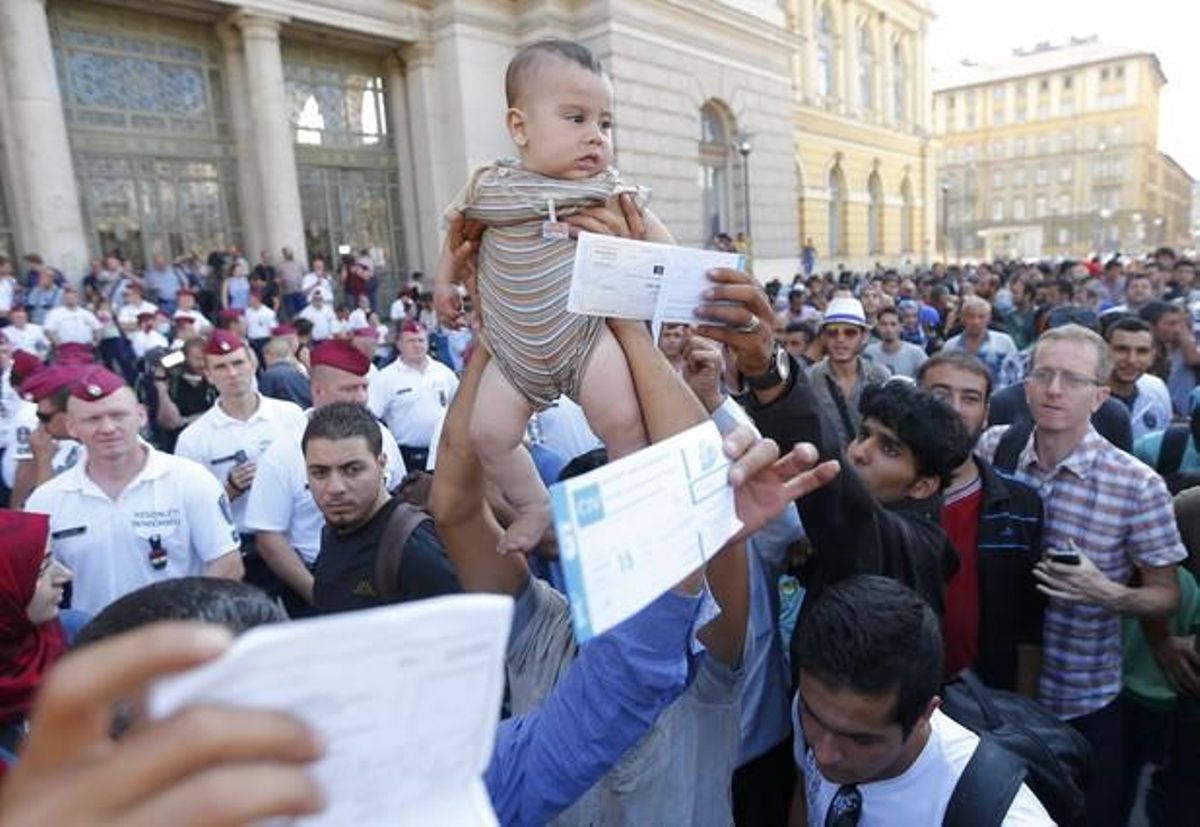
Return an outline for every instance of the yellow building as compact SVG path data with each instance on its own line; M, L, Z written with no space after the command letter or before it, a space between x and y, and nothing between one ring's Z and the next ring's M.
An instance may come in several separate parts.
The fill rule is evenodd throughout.
M1159 96L1166 79L1154 54L1105 44L1088 37L1057 46L1045 43L994 62L966 62L933 74L933 126L942 146L939 155L940 224L939 249L952 258L982 259L994 256L1079 256L1120 251L1137 253L1158 245L1190 246L1191 178L1178 164L1158 150Z
M788 0L789 21L800 36L795 62L795 127L799 238L813 240L821 270L840 263L854 268L871 266L878 261L892 266L929 260L934 250L936 183L929 132L929 96L925 53L926 29L933 16L926 0Z

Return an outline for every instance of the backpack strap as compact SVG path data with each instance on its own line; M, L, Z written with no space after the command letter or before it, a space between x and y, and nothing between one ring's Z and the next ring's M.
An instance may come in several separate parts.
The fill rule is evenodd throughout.
M837 384L830 375L825 375L824 380L827 385L828 392L834 401L839 413L840 418L847 434L852 441L856 437L856 431L846 401Z
M1021 452L1027 443L1034 427L1031 420L1022 417L1009 426L998 442L992 462L993 467L1002 472L1010 475L1015 473Z
M376 591L382 600L392 603L399 595L399 575L405 547L412 534L424 521L432 521L432 517L426 512L407 502L401 501L396 506L389 519L378 547L375 565L374 583Z
M1190 424L1177 423L1169 425L1165 431L1160 445L1160 449L1155 469L1159 474L1165 477L1179 471L1191 432Z
M1018 758L1001 746L986 733L981 733L979 743L953 790L942 823L944 827L1000 827L1026 776L1025 767Z

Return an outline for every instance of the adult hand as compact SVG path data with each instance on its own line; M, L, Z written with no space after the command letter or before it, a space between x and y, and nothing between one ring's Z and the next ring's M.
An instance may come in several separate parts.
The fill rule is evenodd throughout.
M44 425L40 424L29 434L29 447L35 462L44 463L49 463L57 449L57 442L49 433Z
M462 214L456 213L448 224L446 247L450 257L443 257L436 275L434 289L434 308L440 324L457 330L467 323L462 291L456 285L463 285L472 296L476 297L476 260L480 241L486 226L478 221L466 219Z
M143 694L155 679L201 664L220 655L229 646L229 634L221 628L194 623L158 623L103 641L65 657L50 674L35 702L29 738L0 790L0 824L9 827L55 824L65 827L101 824L153 827L157 825L244 824L271 817L293 817L317 813L323 806L321 795L304 768L324 751L316 735L293 717L273 712L211 707L191 707L167 719L135 728L115 743L109 736L117 703Z
M1050 597L1070 602L1084 603L1111 608L1121 587L1106 576L1085 553L1078 552L1080 562L1076 564L1056 563L1046 557L1033 568L1038 590Z
M580 231L617 236L639 240L644 239L646 234L645 221L632 196L628 193L620 193L616 198L616 204L611 202L602 206L590 207L566 217L562 220L571 227L571 236L576 239Z
M234 493L235 497L243 494L249 489L253 482L256 472L256 464L253 462L244 462L233 467L230 471L227 478L229 486Z
M710 414L721 405L723 398L720 381L723 367L723 358L719 347L712 341L696 335L689 335L682 349L683 365L683 378Z
M1200 697L1200 654L1195 651L1194 638L1186 637L1168 637L1153 649L1156 660L1164 673L1178 690L1195 697Z
M704 321L696 327L695 333L728 345L734 355L736 366L743 375L752 376L761 375L769 369L772 351L774 314L765 291L752 277L742 272L723 268L710 271L708 275L713 285L704 294L704 303L697 308L696 315Z
M796 500L830 482L838 473L840 466L835 459L818 464L818 452L811 444L799 443L786 455L780 458L777 444L771 440L759 438L750 427L740 426L725 436L724 451L734 462L729 473L729 482L734 488L737 513L744 526L734 541L745 539L777 516Z

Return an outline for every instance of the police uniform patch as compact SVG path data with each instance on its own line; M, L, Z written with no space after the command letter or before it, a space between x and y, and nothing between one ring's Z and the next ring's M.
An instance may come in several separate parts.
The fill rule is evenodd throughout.
M231 504L226 494L222 493L219 497L219 506L221 511L227 522L233 525L234 521Z

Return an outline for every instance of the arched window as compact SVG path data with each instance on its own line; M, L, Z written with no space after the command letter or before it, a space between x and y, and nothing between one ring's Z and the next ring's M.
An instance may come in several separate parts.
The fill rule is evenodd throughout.
M869 199L867 228L868 242L868 253L875 254L882 252L883 242L883 216L884 202L882 186L878 172L872 172L868 180L868 189Z
M829 205L828 227L829 231L828 246L831 255L843 255L845 250L844 234L845 194L844 180L840 166L836 165L830 171L828 179Z
M901 187L901 197L902 201L900 222L901 252L911 252L913 248L914 229L913 224L915 215L911 180L906 176Z
M904 52L901 44L897 41L893 46L892 58L893 62L893 86L892 90L894 121L898 123L906 122L906 92L908 81L907 66L904 59Z
M817 21L817 68L818 91L821 96L828 97L832 95L835 87L834 78L834 53L832 12L827 5L820 8Z
M701 108L700 115L699 166L699 187L701 194L702 227L708 241L721 232L727 232L731 229L729 221L730 141L731 131L727 112L718 101L710 101Z
M864 111L873 109L874 76L875 68L875 55L870 30L864 25L858 30L858 67L859 105Z

